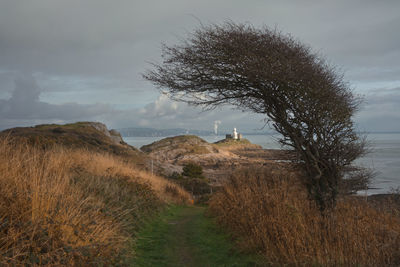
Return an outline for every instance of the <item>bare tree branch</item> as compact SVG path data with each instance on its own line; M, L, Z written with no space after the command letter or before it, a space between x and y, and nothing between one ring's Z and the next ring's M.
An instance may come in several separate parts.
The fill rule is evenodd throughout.
M228 22L221 25L202 26L180 44L173 46L163 46L162 52L163 64L154 64L153 69L146 72L143 77L162 89L166 90L172 99L209 108L225 104L234 105L244 110L266 115L277 132L282 134L281 143L291 147L298 152L301 164L306 175L310 195L316 200L322 211L334 206L341 182L344 178L348 166L365 151L365 142L355 133L352 118L361 100L354 96L347 83L343 82L343 76L323 58L312 52L311 48L301 43L290 36L268 28L257 29L247 24L238 24Z

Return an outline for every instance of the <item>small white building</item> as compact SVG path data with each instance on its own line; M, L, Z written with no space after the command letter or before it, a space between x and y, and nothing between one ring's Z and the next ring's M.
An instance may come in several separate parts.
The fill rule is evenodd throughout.
M238 134L236 130L236 128L234 128L233 131L232 138L235 140L239 139L238 138Z
M232 134L228 134L226 135L226 139L228 139L241 140L242 138L242 134L238 133L236 129L237 128L234 128Z

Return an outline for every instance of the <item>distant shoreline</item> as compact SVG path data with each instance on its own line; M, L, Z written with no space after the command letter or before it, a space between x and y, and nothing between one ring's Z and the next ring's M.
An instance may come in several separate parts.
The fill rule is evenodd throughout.
M210 132L209 133L204 131L205 132L200 133L199 134L200 130L187 130L187 132L179 132L175 134L168 134L170 133L162 134L163 130L160 130L160 132L148 133L132 134L128 134L124 133L124 129L115 129L119 132L120 132L123 137L171 137L179 135L186 135L209 136L223 136L229 131L219 131L224 133L225 134L217 134ZM279 135L279 133L269 132L260 133L254 132L244 132L242 133L244 136L253 135L266 135L270 136L275 135ZM395 131L391 132L391 131L386 132L386 131L382 132L374 131L372 132L356 132L359 134L400 134L400 132Z

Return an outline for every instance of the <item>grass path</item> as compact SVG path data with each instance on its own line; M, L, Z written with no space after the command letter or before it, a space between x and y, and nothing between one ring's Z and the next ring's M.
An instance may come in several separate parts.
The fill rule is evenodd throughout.
M254 257L239 254L233 248L228 237L219 230L211 219L204 216L205 207L188 207L176 206L171 208L158 218L144 228L139 233L136 248L137 256L132 265L137 266L188 266L192 267L199 266L203 267L208 266L258 266Z

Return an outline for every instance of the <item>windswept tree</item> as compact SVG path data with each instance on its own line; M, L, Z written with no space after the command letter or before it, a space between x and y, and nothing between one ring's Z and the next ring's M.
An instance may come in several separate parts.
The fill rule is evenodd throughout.
M316 201L322 211L334 206L340 186L353 161L365 152L364 142L355 132L352 118L360 101L355 97L341 75L322 58L316 54L308 47L290 36L268 28L257 29L247 24L226 23L221 25L202 26L178 45L170 46L163 45L162 55L163 63L153 65L153 69L146 72L143 77L152 82L173 99L209 108L224 104L236 106L243 110L264 114L269 122L282 136L279 143L293 148L299 154L299 162L304 172L310 196Z

